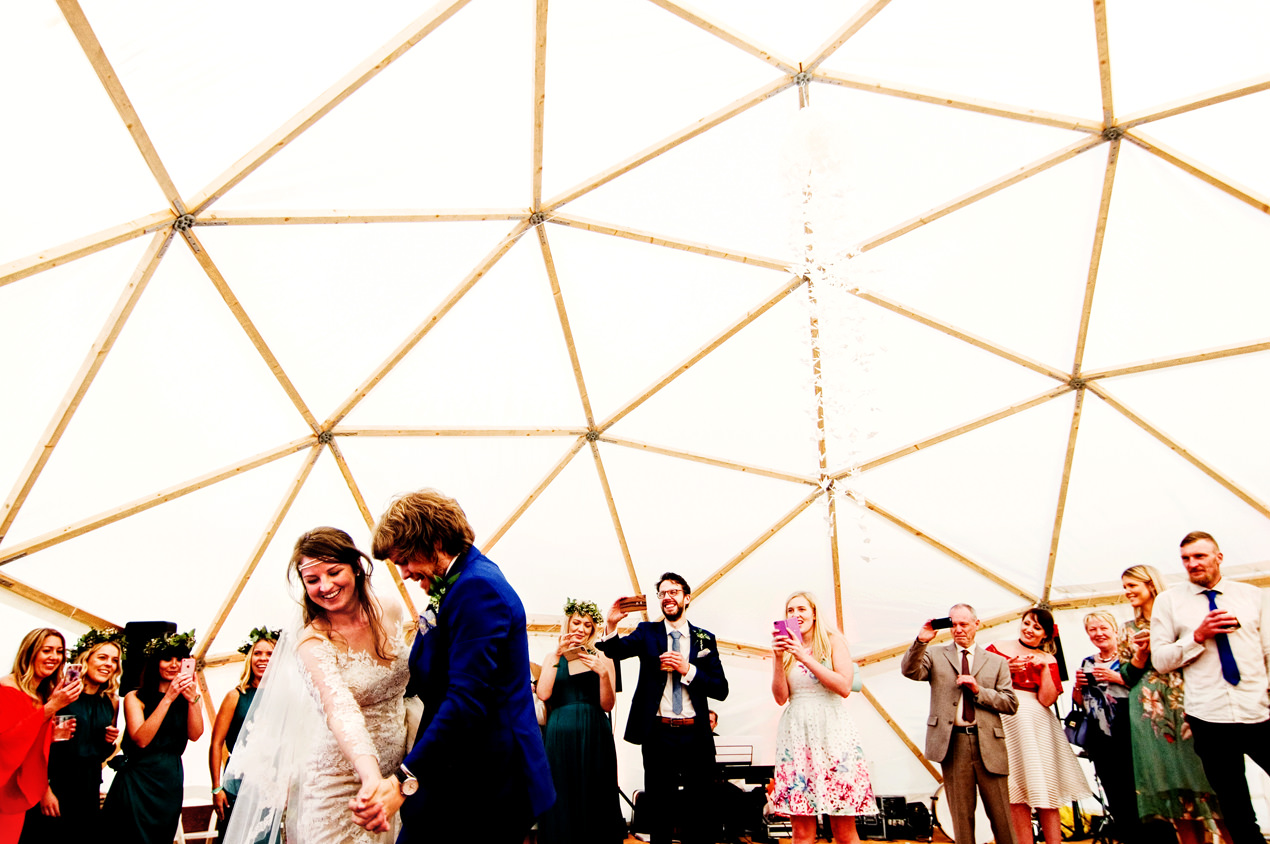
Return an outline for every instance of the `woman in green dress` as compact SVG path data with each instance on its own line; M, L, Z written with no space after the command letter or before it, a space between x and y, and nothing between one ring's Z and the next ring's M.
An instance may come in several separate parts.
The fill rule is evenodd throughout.
M609 714L615 702L612 662L592 648L604 621L596 604L568 599L564 608L565 618L557 647L544 658L536 692L549 708L544 740L557 796L556 804L540 819L538 840L543 844L613 844L624 839L618 796L616 753Z
M145 646L146 660L139 689L128 693L124 699L126 730L122 743L123 759L103 806L102 832L108 841L131 844L170 844L176 836L183 800L184 783L182 755L188 742L196 740L203 734L204 724L194 675L181 674L181 660L189 656L195 640L191 632L155 638Z
M1150 618L1155 599L1165 587L1162 576L1153 566L1135 565L1122 572L1122 584L1127 601L1134 609L1134 619L1123 625L1120 644L1120 671L1130 689L1129 706L1133 765L1139 815L1142 821L1165 820L1173 824L1180 844L1203 844L1205 823L1216 821L1228 841L1215 796L1203 772L1183 710L1183 680L1181 672L1159 673L1150 664Z
M223 844L234 802L234 793L222 784L222 775L229 756L232 752L280 634L280 630L270 630L267 625L251 630L247 641L237 650L245 656L243 669L238 684L226 694L214 720L209 749L209 766L211 777L213 806L218 818L218 831L217 844Z

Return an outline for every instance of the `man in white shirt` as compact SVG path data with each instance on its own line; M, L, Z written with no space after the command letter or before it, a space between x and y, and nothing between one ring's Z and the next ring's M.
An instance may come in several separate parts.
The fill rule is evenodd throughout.
M606 635L595 646L615 661L637 656L640 665L639 678L630 708L625 734L626 741L642 746L645 794L649 802L652 844L670 844L673 826L681 827L683 844L702 844L713 840L710 830L714 820L707 797L714 773L715 751L708 718L708 699L725 700L729 690L714 635L688 623L685 614L691 600L691 589L680 575L667 571L657 582L657 595L665 620L641 622L628 636L615 636L618 623L627 613L619 597L606 615Z
M1156 599L1151 618L1151 663L1157 671L1164 672L1182 669L1185 683L1184 708L1194 739L1194 747L1220 803L1222 815L1236 844L1265 844L1252 807L1245 772L1245 753L1265 771L1270 772L1270 694L1267 690L1270 661L1270 601L1264 591L1248 584L1221 579L1222 554L1213 536L1199 530L1186 535L1181 542L1181 559L1191 582L1167 590Z

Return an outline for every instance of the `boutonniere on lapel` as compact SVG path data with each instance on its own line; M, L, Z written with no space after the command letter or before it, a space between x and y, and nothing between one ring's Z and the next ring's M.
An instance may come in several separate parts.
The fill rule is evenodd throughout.
M429 583L429 608L432 612L434 617L439 612L442 601L450 588L459 577L460 572L456 571L443 577L431 576Z
M699 650L698 656L703 656L709 653L708 645L712 637L709 632L701 628L693 628L693 635L697 642Z

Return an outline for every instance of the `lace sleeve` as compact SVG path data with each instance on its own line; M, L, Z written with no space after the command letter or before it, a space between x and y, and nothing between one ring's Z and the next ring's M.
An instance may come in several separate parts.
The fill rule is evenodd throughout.
M361 708L341 675L334 646L327 640L312 638L300 645L298 652L305 683L310 693L321 705L327 725L333 734L340 749L351 765L361 756L377 757L375 746L367 730Z

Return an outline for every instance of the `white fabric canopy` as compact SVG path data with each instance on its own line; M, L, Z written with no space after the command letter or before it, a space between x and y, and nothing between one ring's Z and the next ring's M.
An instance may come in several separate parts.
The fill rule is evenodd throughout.
M937 782L904 741L923 737L926 690L899 678L894 658L924 619L966 599L996 624L1043 600L1058 608L1073 661L1083 654L1082 607L1115 603L1120 570L1139 562L1179 575L1175 545L1189 529L1214 532L1236 574L1264 583L1270 542L1270 453L1263 444L1270 378L1270 162L1263 152L1270 119L1270 9L1261 3L770 2L766 0L444 0L439 5L295 3L34 0L0 5L0 101L6 153L0 161L0 494L0 634L6 643L44 622L78 635L87 624L167 617L198 631L215 700L238 670L222 666L251 627L287 616L285 565L294 536L319 523L343 526L367 546L370 524L394 493L431 485L456 497L524 600L543 652L566 596L608 603L675 569L695 588L690 618L725 641L734 693L720 708L726 733L772 735L778 712L768 693L767 633L793 588L811 588L864 664L866 694L852 697L879 793L930 794ZM639 782L637 755L626 755L623 784Z

